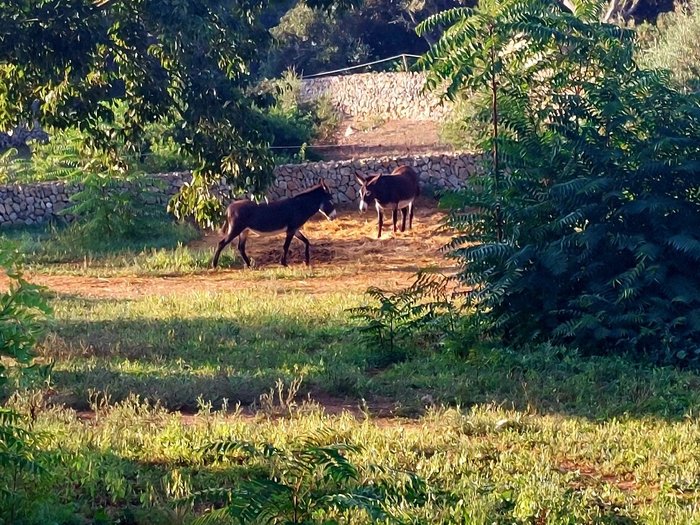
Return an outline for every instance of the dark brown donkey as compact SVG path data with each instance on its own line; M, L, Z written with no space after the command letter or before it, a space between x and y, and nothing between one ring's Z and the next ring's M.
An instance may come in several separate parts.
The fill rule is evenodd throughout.
M286 234L281 261L282 266L287 266L287 255L291 240L295 236L305 244L305 262L308 266L310 259L310 245L308 240L299 229L318 211L325 215L329 220L335 217L336 213L331 194L323 179L319 184L291 198L285 199L267 204L257 204L249 200L238 200L231 203L226 209L226 221L222 229L225 236L218 244L211 266L216 268L221 252L234 238L238 237L238 249L247 266L250 267L250 261L245 251L245 245L249 232L262 233L277 233L285 230Z
M360 185L360 211L365 211L374 200L378 215L378 233L377 238L381 238L383 223L383 212L388 209L392 209L393 231L397 232L397 216L399 208L402 213L402 219L401 232L405 231L407 212L409 216L409 229L412 228L414 201L420 194L418 175L410 166L400 166L389 175L378 175L365 178L356 173L356 178Z

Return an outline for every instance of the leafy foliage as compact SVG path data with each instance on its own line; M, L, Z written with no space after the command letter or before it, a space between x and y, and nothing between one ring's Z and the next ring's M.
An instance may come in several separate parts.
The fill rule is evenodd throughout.
M37 479L47 474L46 466L42 462L41 454L38 448L39 436L35 433L27 430L23 424L23 418L15 412L4 408L0 408L0 523L16 523L26 507L31 506L31 502L28 498L32 485L36 483Z
M0 360L0 389L5 389L8 381L8 367L3 361L26 367L33 359L35 346L44 329L43 318L51 312L40 288L25 281L15 263L17 255L6 252L0 252L0 268L4 269L11 282L9 290L0 294ZM20 509L24 492L24 485L31 482L29 477L42 474L45 469L37 459L36 436L22 425L22 418L14 411L0 407L0 522L14 523Z
M577 6L581 19L553 3L534 0L483 1L476 10L452 10L430 19L425 26L448 25L441 40L426 57L433 85L446 80L448 97L467 87L481 89L497 74L500 135L485 138L486 147L498 142L499 159L505 166L500 185L488 166L469 191L448 201L454 209L449 222L461 231L447 248L463 264L460 278L472 289L468 296L488 318L491 330L516 343L545 338L572 343L588 351L630 351L650 354L661 360L698 360L700 288L697 275L699 204L698 200L700 101L696 96L685 96L668 85L666 74L638 69L633 60L633 32L595 21L595 6L582 1ZM503 241L499 241L496 208L501 204L503 216ZM487 39L479 29L485 24L492 29Z
M257 19L266 2L245 0L226 2L191 0L168 0L164 2L94 2L90 0L73 0L58 4L50 0L14 2L0 6L0 119L3 127L26 118L35 96L41 100L41 120L47 125L62 129L75 124L88 133L90 147L113 152L113 164L119 166L124 162L115 152L115 143L125 144L126 150L140 151L146 124L168 118L178 124L175 140L195 160L194 181L185 188L172 207L179 214L193 213L203 223L220 206L208 188L223 175L237 189L259 191L270 182L272 174L271 158L257 129L249 124L256 121L256 112L244 91L250 80L248 65L267 41L267 33ZM126 107L122 124L116 118L114 104L117 100Z
M83 189L70 197L72 205L65 209L64 213L75 216L77 231L88 239L127 239L148 236L152 220L164 212L152 203L147 202L148 186L158 184L155 180L139 174L115 174L108 171L93 170L88 172L79 179Z
M374 364L385 365L404 360L410 347L414 346L419 338L425 345L429 342L441 343L457 334L460 310L450 289L450 279L444 276L427 272L418 275L412 286L393 293L373 286L365 293L375 304L357 307L350 310L352 318L361 323L360 333L363 337L366 344L377 353Z
M325 139L334 131L340 119L340 115L326 96L312 101L301 100L301 78L292 71L286 71L279 79L261 82L257 87L259 98L267 97L274 101L269 107L263 107L263 119L260 126L261 132L274 150L276 163L285 163L293 160L300 161L306 160L305 146L314 138Z
M474 0L359 0L353 9L336 9L314 8L313 3L300 0L295 2L271 29L273 44L260 67L260 74L271 78L280 75L284 70L291 69L309 75L360 64L374 59L385 58L403 53L412 54L423 53L427 48L427 43L416 35L414 29L419 20L445 9L466 4L472 4Z
M274 77L291 67L302 73L311 74L369 61L370 48L358 35L357 22L350 12L331 12L324 10L311 8L303 2L299 2L281 17L278 25L271 29L271 33L275 40L275 44L271 49L261 71L265 76Z
M44 317L51 312L40 287L29 283L24 279L16 264L17 254L9 252L0 252L0 266L5 272L10 281L10 286L8 290L0 294L0 357L21 365L28 365L32 362L34 348L44 329ZM7 367L0 360L0 388L5 386L7 379Z
M0 180L3 184L12 183L22 183L49 180L58 180L74 178L78 173L80 162L80 154L74 144L63 144L58 146L52 142L46 145L37 147L42 151L28 159L18 156L16 150L11 149L0 155Z
M390 472L379 467L373 467L363 474L347 457L348 453L359 452L360 448L351 444L328 443L328 433L318 432L288 450L280 449L268 444L258 447L248 442L232 441L217 441L203 448L203 453L218 460L251 461L261 462L266 475L243 481L234 491L213 489L196 493L193 498L200 499L226 495L228 502L222 509L212 512L195 521L199 525L219 522L222 517L228 516L240 523L277 523L296 524L327 523L327 514L364 511L375 521L391 519L390 505L418 503L424 497L425 485L419 477L409 473Z

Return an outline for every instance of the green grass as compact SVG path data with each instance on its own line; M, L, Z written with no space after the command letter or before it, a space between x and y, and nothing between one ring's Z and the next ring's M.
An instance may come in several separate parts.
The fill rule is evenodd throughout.
M148 296L135 299L89 299L60 295L52 300L55 318L40 353L43 360L54 363L52 383L61 399L78 408L87 408L90 390L107 391L113 401L123 400L131 393L160 401L166 408L193 410L201 397L219 407L223 400L252 404L281 378L286 384L303 376L302 394L313 393L374 401L390 400L407 413L421 411L427 397L435 403L467 406L493 403L524 411L565 414L595 419L630 416L643 417L683 418L700 404L700 375L671 368L655 368L614 357L581 358L573 351L543 346L515 351L482 344L456 353L419 344L404 349L405 360L393 363L365 344L346 310L364 302L362 294L342 292L313 297L297 291L247 290L215 293L189 293L164 297Z
M78 228L47 225L7 229L0 234L0 250L17 251L22 257L24 267L27 271L48 274L104 276L109 275L158 275L178 273L191 273L208 268L211 260L211 250L189 248L186 244L200 237L200 233L189 224L158 220L149 225L151 233L146 237L129 239L102 239L86 238ZM225 253L221 260L221 267L241 266L240 262Z
M25 271L47 275L106 277L131 276L166 276L202 273L209 270L213 254L213 248L188 246L188 243L201 237L201 233L190 225L159 221L153 224L153 235L146 238L99 241L82 238L79 233L68 228L55 227L48 225L10 229L0 232L0 250L15 251L20 253ZM362 271L362 266L350 267L314 267L298 266L295 259L291 267L283 268L277 262L266 264L245 275L251 280L295 280L313 277L338 277ZM221 269L243 269L244 265L237 251L230 248L221 254L219 265ZM255 265L255 254L250 254L252 259Z
M274 268L248 273L260 281L280 281L279 285L207 292L193 290L167 296L144 295L126 299L52 295L54 314L39 350L39 363L52 365L50 380L5 401L28 416L25 424L37 435L35 457L47 468L45 473L0 471L0 481L12 480L13 493L0 492L0 523L82 523L189 524L226 500L199 494L209 489L236 489L243 480L263 479L271 473L270 459L206 455L206 445L224 439L291 448L311 436L360 446L348 456L359 469L358 483L399 484L398 471L414 472L427 484L427 496L419 502L389 501L390 513L410 523L529 524L683 524L700 522L700 425L696 416L700 402L700 373L638 363L619 357L583 357L570 349L542 345L516 349L504 348L472 336L474 343L443 346L420 340L405 345L398 360L367 344L347 310L367 302L361 291L343 289L340 271L337 291L312 296L292 289L285 281L336 276L314 268ZM141 254L127 256L117 250L88 261L87 271L105 272L98 264L113 264L113 272L133 271ZM365 514L317 514L314 522L366 523ZM355 414L328 415L314 400L356 407ZM35 263L35 270L69 272L69 263L52 264L47 261ZM177 250L162 248L163 268L176 268ZM378 410L409 419L377 420ZM28 242L25 234L17 234L11 242ZM152 262L141 266L144 272L155 270ZM178 273L193 267L183 263Z
M216 462L202 454L202 446L222 438L285 447L323 431L328 440L360 445L361 450L349 457L368 478L370 465L417 473L428 485L428 496L424 504L392 509L398 514L410 515L413 523L531 523L684 524L697 522L697 480L700 456L696 443L700 437L700 427L694 419L673 423L653 418L598 421L554 415L525 414L492 406L480 406L469 410L435 409L413 422L388 426L349 416L328 417L312 406L302 406L285 419L250 418L205 410L191 422L132 398L121 404L98 408L94 421L81 421L71 411L53 410L41 413L33 425L44 434L43 453L52 460L52 479L42 481L42 497L34 501L35 520L48 516L60 523L80 523L75 514L98 523L189 523L192 516L203 513L208 506L194 504L187 496L211 488L234 488L239 480L263 475L264 469L259 463L232 458Z

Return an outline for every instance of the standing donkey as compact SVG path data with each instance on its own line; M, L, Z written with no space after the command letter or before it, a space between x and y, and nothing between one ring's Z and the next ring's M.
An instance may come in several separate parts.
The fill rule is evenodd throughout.
M401 232L405 231L407 212L409 216L409 229L412 228L414 201L420 195L420 190L417 173L409 166L400 166L389 175L378 175L365 178L356 172L356 178L360 185L360 211L365 211L374 200L378 215L378 233L377 238L381 238L383 223L383 212L388 209L392 209L393 231L397 232L397 217L399 208L402 214Z
M337 216L332 199L332 194L322 179L320 183L291 198L285 199L267 204L257 204L249 200L237 200L228 205L226 212L226 220L221 232L226 236L219 242L212 261L213 269L217 266L221 251L235 238L238 237L238 249L246 265L250 268L250 261L245 251L245 245L249 232L262 233L278 233L285 230L286 234L281 261L282 266L287 266L287 255L292 238L296 237L305 244L305 263L309 266L310 258L310 243L300 229L318 210L330 220Z

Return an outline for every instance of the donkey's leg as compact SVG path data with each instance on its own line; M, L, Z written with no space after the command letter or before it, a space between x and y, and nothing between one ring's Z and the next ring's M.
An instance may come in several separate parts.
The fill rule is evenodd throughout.
M401 232L404 232L405 230L406 224L406 220L408 209L408 207L405 207L401 209L402 219Z
M310 244L308 240L303 234L300 230L295 233L295 236L305 244L305 262L307 266L310 264Z
M282 266L287 266L287 257L288 251L291 241L295 234L295 230L287 230L285 241L283 247L283 255L281 261Z
M392 211L393 231L395 234L397 230L397 223L398 209L398 205L399 204L395 205Z
M378 232L377 239L381 238L383 223L383 215L381 210L378 206L377 210L378 214Z
M413 201L409 203L409 229L412 229L412 224L414 213L414 203Z
M239 252L247 267L250 268L251 264L250 265L250 260L245 251L245 247L248 235L248 230L244 230L239 236L238 244L238 248Z
M213 269L217 267L219 258L222 251L235 237L241 234L242 229L235 225L229 227L228 232L223 239L220 240L216 250L211 265Z

